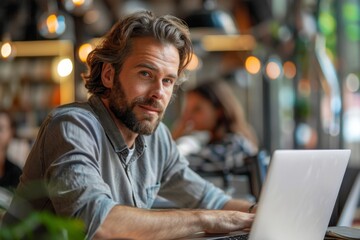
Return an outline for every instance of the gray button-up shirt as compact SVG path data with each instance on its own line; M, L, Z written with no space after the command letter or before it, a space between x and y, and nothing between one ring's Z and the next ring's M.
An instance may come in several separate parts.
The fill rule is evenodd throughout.
M201 178L188 167L188 161L178 152L177 147L165 125L161 123L155 132L149 136L138 136L135 143L135 150L133 156L127 161L129 150L115 124L100 99L96 96L92 96L87 103L75 103L59 107L50 113L42 125L36 141L24 167L18 191L19 195L30 203L31 208L38 210L47 210L63 216L76 217L84 221L87 229L87 238L91 238L101 224L113 206L119 204L141 208L151 208L157 194L176 203L179 207L217 209L221 208L230 199L223 191ZM21 219L28 211L22 199L16 197L8 211Z

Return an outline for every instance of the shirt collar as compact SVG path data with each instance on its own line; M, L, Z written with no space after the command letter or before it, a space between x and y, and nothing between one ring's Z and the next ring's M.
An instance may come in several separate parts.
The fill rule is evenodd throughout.
M105 132L113 146L116 152L120 152L127 148L127 146L122 136L115 123L111 117L99 96L93 95L88 100L89 104L97 116Z
M98 118L109 140L114 148L115 152L120 153L123 157L125 160L129 152L128 148L125 142L121 133L118 129L115 123L111 117L108 111L101 100L99 96L93 95L88 100L89 104ZM140 134L135 141L135 150L136 154L135 156L139 157L144 151L146 146L144 137Z

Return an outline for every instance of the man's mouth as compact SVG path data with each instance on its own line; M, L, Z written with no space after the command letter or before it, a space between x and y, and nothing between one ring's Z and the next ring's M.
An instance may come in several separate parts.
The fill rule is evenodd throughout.
M162 111L162 109L161 108L157 108L152 106L146 105L137 105L148 113L151 114L155 114L159 115Z

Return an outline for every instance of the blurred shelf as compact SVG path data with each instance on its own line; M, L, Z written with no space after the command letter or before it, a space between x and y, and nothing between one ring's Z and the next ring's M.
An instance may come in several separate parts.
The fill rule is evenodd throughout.
M0 61L0 107L11 111L16 119L17 127L17 133L22 137L31 139L36 136L38 128L45 117L50 110L59 105L69 103L75 101L74 52L74 47L72 41L56 40L48 40L44 41L11 42L15 48L16 54L13 59ZM71 73L63 77L58 75L59 62L64 59L69 59L72 63L72 68Z

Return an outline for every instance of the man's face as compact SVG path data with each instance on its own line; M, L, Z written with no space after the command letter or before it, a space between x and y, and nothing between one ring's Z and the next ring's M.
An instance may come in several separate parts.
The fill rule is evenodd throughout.
M150 37L148 38L137 38L132 41L132 50L128 57L125 61L119 76L115 76L113 85L109 99L109 107L118 120L120 120L127 128L136 133L148 135L152 133L157 127L164 115L165 110L172 96L174 85L178 77L177 74L179 66L179 54L176 48L169 44L162 44Z

